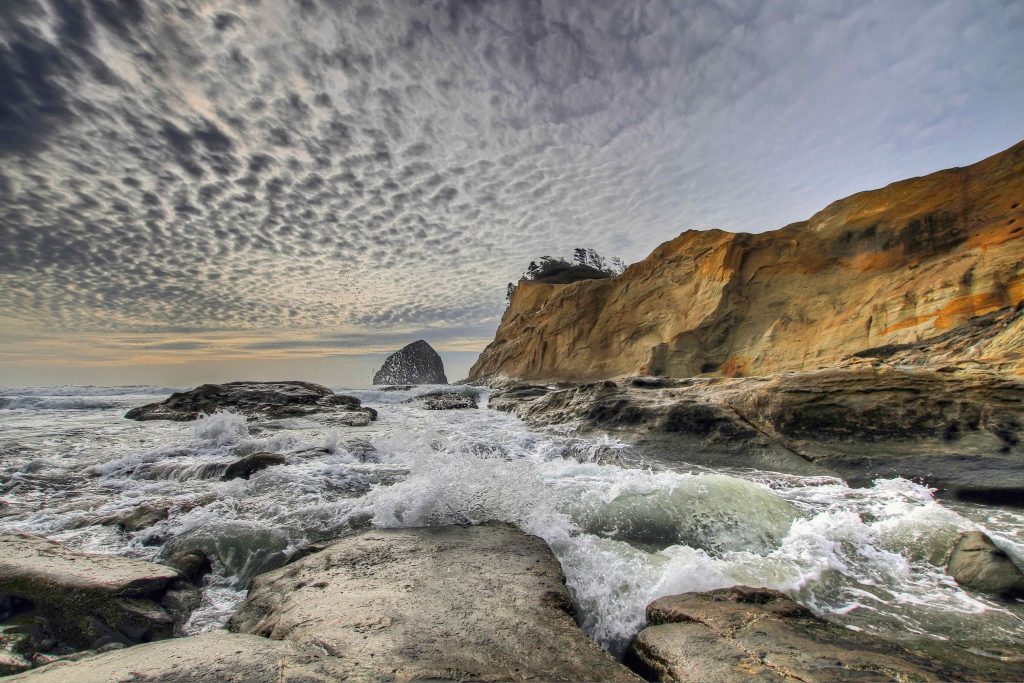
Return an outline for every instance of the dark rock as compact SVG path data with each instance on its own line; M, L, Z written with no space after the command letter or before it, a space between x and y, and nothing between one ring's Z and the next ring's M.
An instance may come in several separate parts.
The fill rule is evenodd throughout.
M25 534L1 534L0 539L0 594L13 598L19 611L30 612L37 627L32 636L39 640L51 637L75 649L94 647L105 642L120 642L128 644L171 637L175 623L182 623L188 612L175 612L175 608L184 604L181 600L165 601L171 591L181 590L181 575L172 568L159 564L110 555L93 555L74 552L57 543Z
M444 373L443 360L426 341L420 340L406 346L387 357L381 368L374 376L373 385L416 384L447 384L448 381Z
M336 395L328 388L308 382L293 381L289 382L234 382L223 384L207 384L188 391L173 394L164 401L133 408L125 414L125 418L137 420L165 420L188 421L223 410L232 410L253 418L278 419L301 417L325 413L333 417L337 423L362 426L377 418L376 410L362 406L358 398L344 395Z
M344 448L361 462L379 462L379 452L370 442L364 439L353 439L344 442Z
M176 570L187 580L197 585L201 584L203 577L212 571L212 565L209 557L199 548L189 548L173 553L165 560L166 564Z
M478 399L475 392L453 391L436 391L408 399L406 403L422 402L425 409L430 410L446 410L478 408Z
M386 392L407 391L411 389L413 385L392 385L380 387L380 390Z
M1024 574L1006 552L997 547L987 535L979 531L971 531L962 535L953 548L945 569L960 585L977 591L990 593L1006 598L1024 597Z
M163 419L183 421L193 420L204 414L208 415L221 410L232 409L246 414L265 411L275 407L313 405L333 394L330 389L313 383L297 381L283 382L233 382L222 384L206 384L188 391L175 393L163 402L146 405L127 411L125 418L139 420Z
M266 452L258 452L244 457L229 465L222 476L222 480L229 480L238 478L249 479L251 475L264 469L271 466L280 465L286 462L285 456L279 454Z
M1019 670L1014 663L979 655L944 644L903 646L821 620L786 596L774 590L739 586L727 589L670 596L653 601L647 608L648 626L636 637L625 659L628 664L650 680L727 683L757 681L801 681L809 683L840 681L1001 681L1019 678Z
M320 405L325 405L342 408L346 410L358 410L362 408L361 401L357 398L351 396L334 394L326 397L320 401Z
M127 532L136 532L154 525L168 517L170 506L165 504L151 503L142 503L132 509L104 517L98 523L107 526L117 526Z
M559 565L544 541L506 525L373 530L349 536L274 572L257 577L247 598L229 623L229 630L265 636L275 640L315 646L344 659L347 680L569 680L638 681L634 675L605 653L579 629L571 613L572 602Z

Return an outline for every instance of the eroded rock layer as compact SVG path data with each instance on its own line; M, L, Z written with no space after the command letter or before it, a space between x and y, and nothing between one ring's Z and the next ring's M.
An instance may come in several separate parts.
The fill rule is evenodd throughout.
M646 377L554 386L506 381L494 383L490 407L515 414L536 425L573 425L581 429L610 430L635 442L635 451L648 447L653 458L674 458L711 466L740 465L803 474L838 474L856 485L867 485L876 478L905 477L938 488L941 494L971 501L1023 506L1024 497L1024 380L985 369L936 366L893 365L878 359L852 359L825 369L746 378L697 377L681 379Z
M995 316L984 324L996 325L982 347L956 345L956 330L978 317L1012 310L1024 303L1024 142L969 167L945 170L839 200L805 221L760 234L731 233L715 230L685 232L615 278L560 285L521 281L494 339L471 369L470 379L494 378L591 380L634 374L686 377L704 374L746 376L823 367L862 351L912 354L915 343L946 334L958 351L943 358L947 362L982 363L1002 372L1024 373L1024 324L1020 317Z

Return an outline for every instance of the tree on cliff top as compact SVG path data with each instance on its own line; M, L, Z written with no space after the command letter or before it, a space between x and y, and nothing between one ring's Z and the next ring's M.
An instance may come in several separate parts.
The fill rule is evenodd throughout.
M621 259L614 257L608 260L601 256L592 248L575 248L572 262L560 257L543 256L537 261L531 261L523 275L523 279L551 284L566 284L589 279L602 279L616 276L624 272L625 266ZM517 285L508 282L507 291L507 302L511 300Z

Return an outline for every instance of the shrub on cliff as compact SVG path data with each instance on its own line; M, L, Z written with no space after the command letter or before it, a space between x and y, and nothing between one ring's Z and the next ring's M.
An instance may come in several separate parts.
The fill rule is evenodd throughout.
M531 261L523 275L523 279L551 284L567 284L583 280L609 278L621 274L625 268L624 263L617 256L607 260L591 248L575 248L572 262L560 257L542 256L539 261ZM517 285L508 282L506 299L510 302Z

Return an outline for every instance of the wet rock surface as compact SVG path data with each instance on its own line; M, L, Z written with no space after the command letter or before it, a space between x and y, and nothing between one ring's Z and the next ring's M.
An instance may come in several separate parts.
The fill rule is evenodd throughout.
M783 594L769 589L738 586L729 589L670 596L653 601L647 608L648 626L635 638L626 660L650 680L719 683L759 681L798 681L809 683L840 681L1005 681L1019 679L1022 662L1000 660L933 643L928 653L916 651L917 644L899 645L820 620Z
M177 571L164 565L116 556L78 553L52 541L25 534L1 534L0 539L0 602L5 633L20 635L22 652L70 652L77 649L94 648L111 643L131 644L169 638L197 604L198 593Z
M176 570L186 579L194 584L199 584L205 575L212 571L212 563L206 553L199 549L185 549L172 554L165 559L165 563Z
M280 569L257 578L248 597L229 624L230 630L320 647L329 654L343 659L348 677L377 680L439 679L444 680L637 680L633 674L601 650L575 625L572 603L558 563L543 541L504 524L458 527L375 530L345 538Z
M475 391L461 391L435 391L408 399L406 403L418 403L428 410L448 410L478 408L478 397Z
M285 456L277 453L257 452L246 456L228 466L221 478L225 481L238 478L249 479L251 475L268 467L285 464L287 460Z
M373 377L373 385L379 385L447 384L448 381L444 373L443 361L434 349L424 340L419 340L406 346L387 357L381 368Z
M344 680L346 670L342 663L316 646L302 646L286 641L274 641L256 636L217 632L151 643L94 655L74 662L59 661L6 680L45 683L108 683L112 681L145 681L154 683L305 683Z
M635 437L666 457L704 457L709 464L759 467L802 474L818 471L838 474L858 486L876 478L905 477L938 488L942 494L978 502L1024 506L1024 381L983 370L896 366L874 361L852 361L833 368L756 378L648 378L569 385L497 383L490 401L491 407L513 413L535 424L575 424L585 429L604 429Z
M994 594L1009 599L1024 597L1024 574L1006 552L997 547L987 535L979 531L970 531L961 536L952 551L946 566L947 572L962 586L975 590Z
M254 418L279 419L322 413L332 413L340 424L351 422L357 426L364 425L376 418L376 411L362 406L360 401L354 397L334 394L329 388L314 383L297 381L281 382L251 382L247 381L221 384L205 384L188 391L175 393L165 400L131 409L125 415L126 419L188 421L223 410L232 410Z

